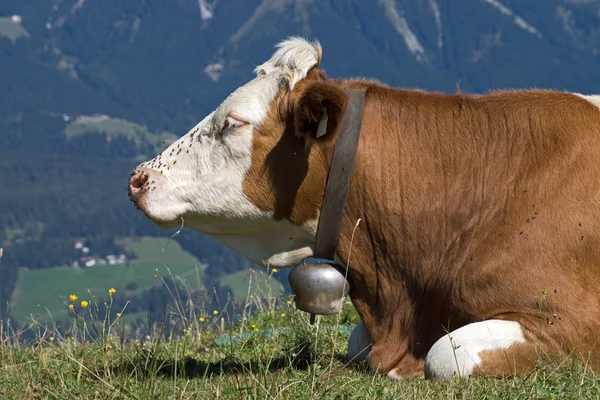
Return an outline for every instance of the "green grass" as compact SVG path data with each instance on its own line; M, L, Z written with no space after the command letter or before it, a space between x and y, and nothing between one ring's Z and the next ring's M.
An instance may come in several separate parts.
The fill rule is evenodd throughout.
M183 318L166 339L155 331L149 339L140 341L120 325L122 321L104 324L104 334L94 341L82 341L83 334L95 323L81 318L92 306L78 312L77 320L67 340L41 324L32 323L37 336L33 343L24 344L13 334L5 331L0 342L0 398L20 399L41 398L77 399L82 398L123 399L348 399L452 399L456 398L495 399L598 398L600 394L600 379L580 363L566 363L558 369L547 365L541 366L532 374L526 377L505 379L477 378L468 380L456 378L441 382L429 381L421 378L398 382L384 376L370 374L365 364L353 365L346 361L346 344L350 329L340 329L353 320L349 304L340 316L318 317L315 325L309 325L307 314L298 311L283 298L268 295L264 298L256 297L244 305L245 319L235 324L228 324L228 316L213 316L201 310L196 310L205 320Z
M107 119L95 121L91 120L75 121L67 125L65 134L69 139L75 137L92 133L102 133L106 134L108 138L125 137L132 139L137 146L139 146L144 143L148 143L152 145L155 152L160 152L179 137L174 134L169 132L151 133L146 126L140 125L126 120L114 118L107 118Z
M195 288L202 287L202 263L190 254L181 249L178 243L172 240L167 244L166 238L123 239L123 244L127 250L133 251L139 257L128 265L110 265L76 268L66 266L40 270L21 270L11 304L11 314L17 321L22 321L31 314L50 315L56 319L62 319L69 314L64 301L72 293L83 299L88 297L87 290L91 291L93 295L107 297L107 290L112 287L125 295L133 296L136 292L160 283L160 277L171 274L186 280L188 285ZM126 290L126 286L135 282L135 290ZM155 269L158 269L158 278L155 279Z
M14 43L18 38L22 37L26 38L31 37L29 33L21 24L17 24L12 21L10 17L0 17L0 37L6 37Z
M264 293L268 291L277 294L282 294L284 289L280 281L274 278L265 270L260 270L256 271L251 269L246 269L235 273L223 276L220 280L221 286L227 286L231 288L232 293L235 298L245 300L248 295L255 295L258 293ZM248 290L249 286L252 290Z

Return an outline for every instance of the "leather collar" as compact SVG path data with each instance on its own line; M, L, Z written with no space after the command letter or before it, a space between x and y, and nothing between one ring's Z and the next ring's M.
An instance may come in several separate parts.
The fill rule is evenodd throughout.
M348 105L345 113L342 127L338 134L335 145L330 168L327 179L323 203L320 214L316 236L316 242L314 256L304 260L304 262L325 262L333 265L337 265L334 259L338 242L347 196L360 136L365 98L365 90L359 90L344 88L348 96Z

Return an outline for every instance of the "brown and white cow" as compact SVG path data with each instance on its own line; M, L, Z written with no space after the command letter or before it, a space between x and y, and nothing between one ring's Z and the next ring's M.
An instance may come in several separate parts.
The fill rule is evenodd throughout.
M313 253L318 218L335 140L344 117L348 98L342 87L366 89L366 96L360 140L336 257L339 263L348 266L351 285L350 296L362 319L349 340L349 356L361 359L360 350L367 348L371 369L395 378L422 376L441 379L455 374L504 376L529 372L541 355L559 361L571 354L581 355L591 366L599 364L595 347L600 333L600 97L539 90L498 92L486 95L444 94L391 88L373 81L330 79L318 67L322 53L320 45L294 37L279 44L272 58L255 69L257 77L238 89L188 133L152 160L142 163L135 170L129 184L130 197L149 219L166 230L181 225L210 235L253 262L279 268L293 266ZM317 129L326 109L328 118L326 135L317 138Z

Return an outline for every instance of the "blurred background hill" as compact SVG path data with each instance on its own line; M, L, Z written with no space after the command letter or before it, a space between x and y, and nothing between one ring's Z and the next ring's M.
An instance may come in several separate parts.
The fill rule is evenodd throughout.
M266 281L273 291L287 290L286 271L252 275L248 267L264 272L208 237L185 229L167 244L171 232L161 232L132 207L126 193L126 181L132 168L142 159L153 156L211 112L230 92L252 78L252 69L272 55L275 44L292 34L320 40L324 51L322 66L331 77L367 76L392 85L436 91L479 93L497 89L542 87L586 93L600 93L600 0L305 0L5 0L0 3L0 247L5 248L0 271L1 315L22 323L30 313L49 313L59 320L67 315L61 296L90 289L100 296L107 296L106 287L113 287L131 302L132 316L151 310L161 312L169 296L159 278L173 272L191 285L226 298L229 292L237 299L246 296L250 275Z

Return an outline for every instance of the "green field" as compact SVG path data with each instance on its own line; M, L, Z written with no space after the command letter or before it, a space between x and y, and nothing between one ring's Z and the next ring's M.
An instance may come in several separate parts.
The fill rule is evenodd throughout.
M163 285L161 277L172 275L182 279L190 289L203 288L203 269L206 265L181 248L177 242L163 238L130 238L119 241L127 250L133 252L137 258L128 265L102 265L91 267L81 267L61 266L54 268L35 270L21 270L11 303L11 316L21 323L33 314L61 320L69 315L66 304L70 294L76 294L81 301L89 298L88 290L99 297L106 297L108 288L115 287L118 296L133 297L140 292L155 285ZM233 297L243 302L249 294L256 295L269 293L274 296L283 293L283 286L276 278L277 273L270 274L264 270L254 270L249 269L223 276L220 280L221 286L231 287ZM122 317L128 320L145 315L144 313L127 313ZM158 269L158 278L155 278L155 269Z
M161 284L160 277L171 273L184 279L190 288L201 288L202 274L202 263L190 254L182 250L178 243L172 240L167 244L167 238L143 238L139 239L127 239L122 242L126 249L135 253L138 259L132 261L129 266L121 265L104 265L87 268L83 267L77 268L66 266L48 269L20 271L19 277L11 305L11 315L21 322L32 313L49 314L60 320L69 314L64 302L70 294L76 294L81 300L89 297L87 290L91 291L93 295L106 296L109 288L114 287L120 296L135 295L135 292L153 285ZM126 290L126 285L135 283L135 290ZM157 279L154 278L155 269L159 270Z
M67 125L65 132L66 138L71 138L92 133L101 133L106 134L107 138L123 137L130 138L138 146L144 143L148 143L152 145L155 152L160 152L179 137L174 134L169 132L151 133L147 127L126 120L114 118L88 117L84 117Z
M226 286L230 287L234 297L238 299L246 299L247 295L267 294L278 295L283 293L283 287L279 280L269 274L266 270L259 270L247 269L228 275L222 277L220 281L221 286Z
M30 35L26 29L20 24L14 23L10 17L0 17L0 37L6 37L14 43L18 38L23 37L30 37Z

